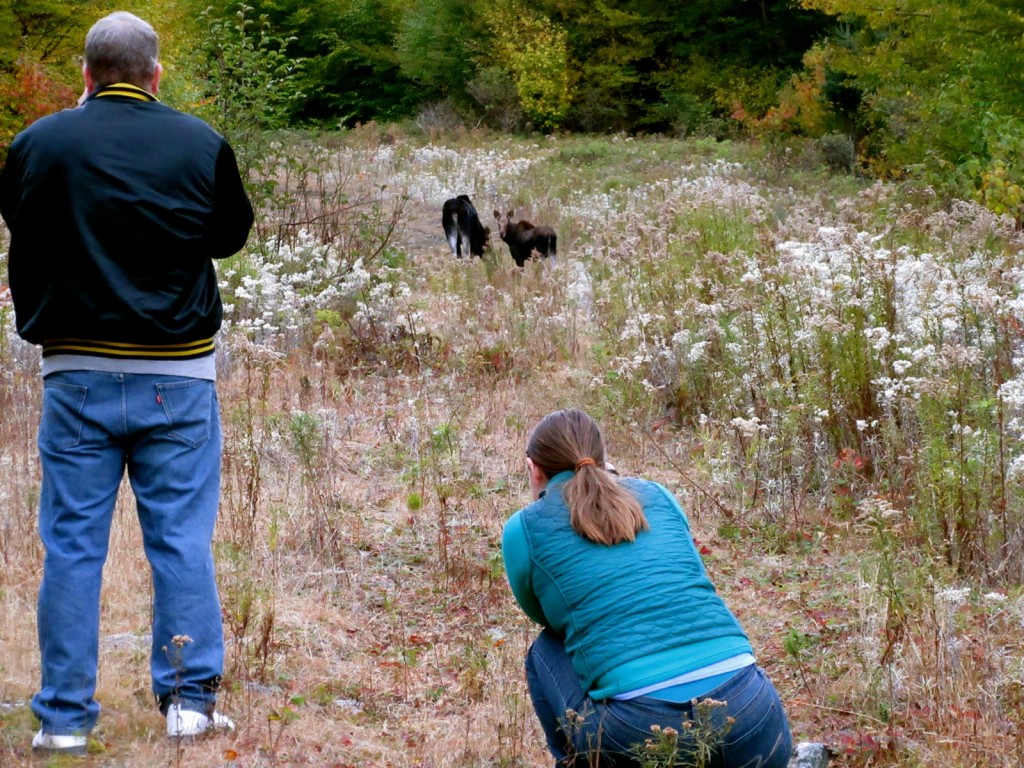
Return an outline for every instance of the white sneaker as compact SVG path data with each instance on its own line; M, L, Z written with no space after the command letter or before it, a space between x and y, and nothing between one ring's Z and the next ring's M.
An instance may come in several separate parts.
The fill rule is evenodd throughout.
M41 730L33 736L32 747L33 751L47 751L65 754L83 756L87 754L87 737L82 735L62 735L48 734Z
M197 736L209 730L234 730L235 726L231 718L214 711L212 718L201 712L182 709L180 704L172 704L168 709L166 717L167 723L167 734L171 737L192 737Z

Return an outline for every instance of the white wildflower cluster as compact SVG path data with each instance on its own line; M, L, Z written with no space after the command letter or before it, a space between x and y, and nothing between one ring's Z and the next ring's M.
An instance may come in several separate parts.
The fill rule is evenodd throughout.
M579 252L608 268L608 279L594 283L595 302L599 309L624 300L628 310L613 329L624 352L619 358L634 365L620 365L618 371L649 391L669 388L684 375L726 383L730 374L721 361L708 359L712 345L729 356L726 363L753 375L752 366L766 365L757 348L762 340L749 338L748 326L760 333L768 323L759 313L742 317L736 311L750 303L740 292L759 289L764 279L763 264L752 254L737 254L744 260L742 272L735 272L735 286L720 283L718 269L732 273L731 254L709 254L705 263L696 263L691 275L657 274L661 263L687 251L690 241L701 236L696 228L705 220L759 221L768 206L764 198L751 186L739 179L742 169L738 165L718 162L681 167L672 178L657 180L636 188L573 195L563 208L563 214L584 221ZM623 289L637 284L637 276L629 273L629 266L640 260L651 263L652 290L622 297ZM664 304L649 304L650 292Z
M705 358L708 341L699 337L693 329L685 328L672 335L671 346L676 358L690 364L697 363Z
M0 283L0 349L6 363L0 367L0 376L11 376L17 370L33 372L40 366L40 349L22 340L17 334L13 302L9 286ZM0 275L6 273L6 253L0 253Z
M272 241L248 253L220 274L220 287L225 304L226 330L241 330L257 341L278 340L287 346L296 342L316 311L337 306L344 301L353 299L370 282L371 276L359 259L349 264L343 263L333 245L321 243L307 232L300 232L294 244Z
M470 193L482 219L491 218L487 205L512 197L518 182L528 171L532 165L552 151L536 145L517 147L514 152L510 149L457 149L429 144L421 147L401 147L394 145L382 145L371 150L363 162L364 173L368 174L367 181L403 190L414 201L439 206L447 199L458 194ZM485 196L480 201L475 198L477 194ZM360 150L345 150L352 153Z
M1008 465L1007 473L1008 479L1018 483L1024 482L1024 453L1013 458Z
M747 419L736 417L731 420L730 424L740 432L744 437L749 438L755 437L761 432L767 430L767 425L761 423L760 419L757 416Z
M865 335L873 349L877 352L881 352L887 348L892 339L892 335L888 328L882 326L869 328L865 330Z
M709 207L716 210L731 210L736 216L757 222L763 218L768 203L756 188L738 179L742 166L724 161L680 166L674 176L645 183L635 187L573 193L561 206L562 217L579 223L584 231L583 237L602 238L612 234L611 241L616 242L643 227L659 223L647 221L653 212L662 220L667 219L666 214Z
M644 328L652 322L652 314L644 312L638 312L627 316L625 324L619 335L620 340L626 341L631 340L642 341L645 337Z
M785 240L777 246L787 279L782 286L787 300L800 308L806 324L795 331L794 338L813 352L817 331L833 336L851 332L850 311L854 308L867 319L864 338L879 361L878 368L891 374L876 377L873 382L883 406L919 398L930 377L941 375L948 367L979 366L995 339L990 318L1007 313L1008 284L995 278L1000 272L988 254L974 253L963 256L951 251L941 253L917 252L903 245L891 251L879 237L856 230L852 225L831 225L818 227L813 240Z
M966 604L971 593L971 589L966 587L944 587L935 591L936 602L946 610L954 612Z
M870 497L862 500L857 503L858 519L863 520L869 519L877 521L883 521L901 518L903 514L900 510L896 509L889 500L881 497Z
M883 229L865 213L868 198L879 202L888 194L883 185L867 190L864 201L830 213L790 198L768 201L743 181L743 170L726 165L677 168L674 176L631 189L582 190L568 195L561 214L579 224L575 255L591 263L596 314L614 317L606 332L616 374L645 392L669 391L668 406L701 410L715 434L759 438L757 461L778 460L791 471L828 473L838 449L835 430L855 426L858 451L869 455L901 425L913 424L922 400L976 398L975 392L960 395L955 381L983 382L991 376L995 350L1024 323L1024 269L1018 255L991 249L992 236L1011 238L1013 232L968 204L924 222L933 237L907 244L898 227ZM1005 424L1011 476L1024 483L1024 348L1022 344L1010 370L1000 371L1000 397L1007 416ZM990 462L981 452L991 437L974 400L957 404L970 418L946 420L947 439L961 441L968 457ZM808 205L809 216L790 214L789 222L772 230L775 243L747 228L783 205ZM797 445L791 438L796 419L810 427L810 440ZM854 384L862 376L864 397L858 402L839 384ZM873 509L879 519L898 519L895 509ZM905 226L921 232L917 219ZM813 459L801 464L798 452Z
M229 329L223 336L217 346L217 363L218 369L229 368L237 364L242 364L262 369L270 369L277 365L285 357L285 352L278 349L277 339L259 341L255 340L245 331L233 332Z
M1016 445L1012 448L1015 452L1024 451L1024 374L1018 374L1018 377L1004 383L999 390L999 394L1002 399L1005 412L1009 416L1005 422L1005 430L1007 435L1015 439ZM1020 452L1008 463L1007 478L1018 483L1024 483L1024 452Z
M632 379L638 372L642 372L651 360L650 356L640 352L630 357L619 357L615 359L616 366L615 370L618 375L627 379ZM636 378L643 379L642 374Z
M375 275L370 272L359 257L349 263L344 262L333 245L319 242L307 232L301 230L293 244L272 241L236 260L220 273L220 289L225 304L225 332L240 331L257 343L266 343L286 349L295 345L317 311L336 309L348 303L357 303L360 317L385 316L393 310L396 300L409 294L409 287L397 285L385 267ZM383 274L385 281L369 288Z
M412 294L412 288L403 281L404 275L401 270L390 268L382 268L378 274L379 281L363 292L357 303L357 309L352 319L353 325L368 332L385 331L388 337L401 328L414 333L421 315L409 308L409 300Z

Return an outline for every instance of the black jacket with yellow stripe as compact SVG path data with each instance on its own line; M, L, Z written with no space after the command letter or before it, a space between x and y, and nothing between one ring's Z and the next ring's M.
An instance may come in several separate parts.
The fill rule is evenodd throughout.
M214 336L222 322L222 307L212 259L226 258L244 247L254 217L245 192L231 146L203 121L169 108L144 91L131 85L117 84L97 90L81 105L40 119L14 138L0 178L0 211L10 231L9 276L18 333L29 342L43 345L43 355L64 353L151 359L188 359L212 353Z

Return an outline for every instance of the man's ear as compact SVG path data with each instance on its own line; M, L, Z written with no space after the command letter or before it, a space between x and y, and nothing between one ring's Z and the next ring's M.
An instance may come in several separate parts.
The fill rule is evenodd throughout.
M83 90L77 100L77 105L79 106L83 105L91 93L94 85L90 72L85 64L83 64L82 71L84 86Z
M158 91L159 85L162 75L163 69L161 64L157 63L155 68L153 77L149 91L151 94L156 95Z

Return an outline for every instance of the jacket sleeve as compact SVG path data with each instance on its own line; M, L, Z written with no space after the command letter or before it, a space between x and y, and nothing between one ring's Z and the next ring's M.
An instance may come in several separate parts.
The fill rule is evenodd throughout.
M254 220L254 212L244 187L239 171L235 155L229 144L224 141L217 158L215 173L213 224L211 234L212 239L210 253L213 258L226 258L238 252L245 244Z
M551 627L530 584L531 564L528 542L523 527L521 512L506 521L503 532L502 551L507 577L515 599L526 615L536 623Z
M8 153L6 162L0 169L0 214L10 230L16 215L17 201L19 197L17 164L13 148Z

